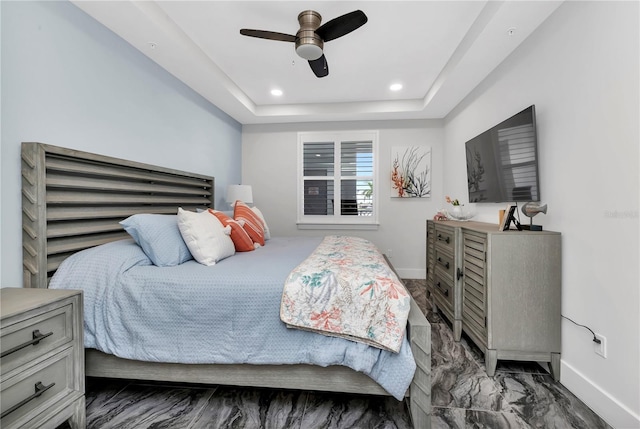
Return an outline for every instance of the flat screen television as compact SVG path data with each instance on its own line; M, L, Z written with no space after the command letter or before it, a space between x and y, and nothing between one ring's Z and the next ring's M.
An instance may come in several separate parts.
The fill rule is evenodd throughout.
M480 203L540 201L538 170L537 139L535 113L535 106L532 105L472 139L466 142L466 156L469 202Z

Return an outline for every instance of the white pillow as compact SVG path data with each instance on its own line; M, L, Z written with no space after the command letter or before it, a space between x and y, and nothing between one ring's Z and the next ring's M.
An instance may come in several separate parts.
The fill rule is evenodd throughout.
M270 235L270 231L268 227L264 217L261 211L256 207L251 207L251 209L261 220L263 224L264 228L264 236L265 240L269 240L271 238Z
M183 239L189 249L195 260L204 265L210 266L223 259L235 254L235 246L230 236L231 232L231 226L224 227L218 219L207 211L199 213L195 213L178 208L178 226Z

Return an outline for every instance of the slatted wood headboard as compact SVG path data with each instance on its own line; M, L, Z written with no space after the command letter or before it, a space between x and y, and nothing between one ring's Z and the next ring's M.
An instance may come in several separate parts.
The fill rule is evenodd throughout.
M75 252L104 243L128 237L118 222L133 214L144 213L176 214L178 206L190 210L214 207L214 177L207 176L38 143L22 143L22 207L24 287L46 288L50 278L63 260Z

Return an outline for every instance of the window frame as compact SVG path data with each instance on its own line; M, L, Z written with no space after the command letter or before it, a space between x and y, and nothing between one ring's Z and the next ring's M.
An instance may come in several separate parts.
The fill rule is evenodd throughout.
M298 229L378 229L379 193L379 167L378 163L379 143L379 132L375 130L362 130L359 131L299 132L297 148L297 225ZM334 173L333 178L334 190L339 196L341 181L346 180L358 180L356 176L342 176L341 163L341 148L342 142L371 141L372 145L372 172L371 179L374 191L371 200L373 212L371 216L359 216L336 214L334 209L334 215L304 215L304 147L305 143L334 143ZM331 176L327 176L326 180L331 181Z

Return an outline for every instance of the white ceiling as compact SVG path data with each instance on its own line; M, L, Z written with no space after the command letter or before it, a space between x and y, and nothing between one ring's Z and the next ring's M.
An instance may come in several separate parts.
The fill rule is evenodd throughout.
M127 41L180 80L242 124L385 119L443 118L559 6L560 1L249 1L72 1L76 5ZM326 43L324 49L330 72L326 78L316 78L306 61L296 55L293 43L252 38L238 34L241 28L267 30L295 35L299 27L297 15L308 8L322 14L323 23L359 8L368 16L368 23L351 33ZM403 89L396 92L389 90L391 83L402 83ZM284 94L279 97L272 96L270 90L280 88Z

